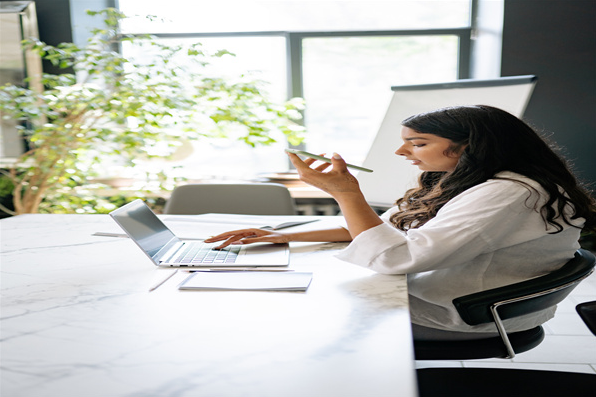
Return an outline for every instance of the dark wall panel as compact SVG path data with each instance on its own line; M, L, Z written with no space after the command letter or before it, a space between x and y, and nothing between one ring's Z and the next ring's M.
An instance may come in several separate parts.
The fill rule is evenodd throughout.
M39 32L41 41L51 45L56 45L63 42L72 42L73 40L71 23L70 0L35 0L36 6ZM44 61L43 66L44 72L49 73L63 73L66 71L52 65L50 62ZM71 72L73 70L65 70Z
M565 155L582 181L591 184L596 191L596 0L505 0L503 39L502 76L534 74L540 78L525 114L525 120L543 131L562 148Z

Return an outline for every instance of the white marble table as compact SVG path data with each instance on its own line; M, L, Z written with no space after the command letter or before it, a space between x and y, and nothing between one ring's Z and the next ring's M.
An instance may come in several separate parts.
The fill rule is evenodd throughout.
M344 246L340 244L292 244L291 268L314 272L313 280L307 292L225 292L179 291L177 285L185 275L179 273L153 292L148 292L149 285L172 270L155 268L130 239L92 236L93 231L113 230L113 221L106 215L24 215L1 220L1 317L0 324L1 396L6 397L116 397L121 396L158 397L232 396L279 397L416 396L416 387L405 279L401 276L383 276L338 260L332 255Z

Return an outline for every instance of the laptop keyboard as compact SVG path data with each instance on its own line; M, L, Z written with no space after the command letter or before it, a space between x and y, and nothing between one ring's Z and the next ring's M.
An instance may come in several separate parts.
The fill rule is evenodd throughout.
M174 261L174 263L178 263L183 266L191 266L199 264L219 264L234 263L236 260L241 247L242 246L229 246L219 250L212 249L217 244L201 243L186 243L183 251Z

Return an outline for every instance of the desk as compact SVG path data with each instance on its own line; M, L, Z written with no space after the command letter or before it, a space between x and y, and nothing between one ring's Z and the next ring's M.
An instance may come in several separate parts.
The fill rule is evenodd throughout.
M92 236L94 232L114 227L108 215L22 215L0 221L2 243L1 373L1 395L8 397L87 397L150 396L163 397L230 396L279 397L416 396L416 386L405 280L404 276L384 276L340 261L333 256L344 244L292 243L291 268L314 272L313 280L307 292L235 292L179 291L176 287L178 274L151 293L148 288L157 276L163 276L172 270L155 268L130 239Z

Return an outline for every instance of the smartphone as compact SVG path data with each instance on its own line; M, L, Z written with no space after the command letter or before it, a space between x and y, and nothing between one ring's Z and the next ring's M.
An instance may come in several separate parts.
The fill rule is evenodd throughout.
M292 149L285 149L286 152L304 156L316 159L324 162L331 163L331 159L321 156L310 153L305 151ZM373 170L359 166L354 165L350 164L347 164L347 167L366 172L373 172Z

